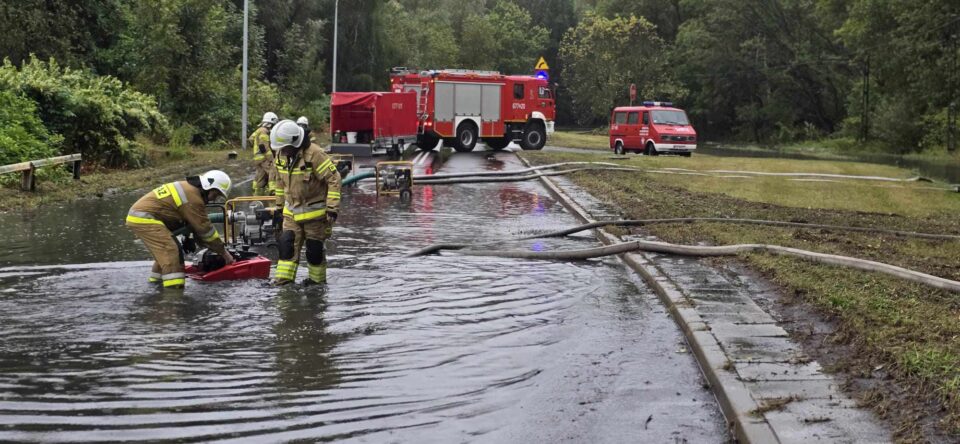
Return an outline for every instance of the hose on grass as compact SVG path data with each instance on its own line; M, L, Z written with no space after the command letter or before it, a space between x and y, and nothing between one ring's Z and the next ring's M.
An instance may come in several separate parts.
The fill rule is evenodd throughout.
M757 244L741 244L721 246L692 246L637 240L600 247L585 249L548 251L508 250L463 250L460 254L474 256L486 256L525 259L556 260L583 260L638 251L643 251L685 256L706 257L731 256L753 252L764 252L776 255L794 257L813 262L857 269L865 271L881 273L908 281L922 284L954 292L960 292L960 282L947 279L892 265L868 260L836 255L820 253L775 245Z
M865 227L843 226L797 222L791 222L751 219L694 217L688 218L675 218L599 221L585 224L561 230L522 237L513 240L526 240L561 237L588 230L608 226L626 227L631 226L644 226L658 224L683 223L699 223L704 222L787 227L844 231L884 234L933 240L960 240L960 235L925 233ZM413 257L433 254L443 250L458 250L470 247L489 245L496 245L492 243L461 244L446 243L431 245L408 254L407 257ZM503 242L499 240L496 244Z

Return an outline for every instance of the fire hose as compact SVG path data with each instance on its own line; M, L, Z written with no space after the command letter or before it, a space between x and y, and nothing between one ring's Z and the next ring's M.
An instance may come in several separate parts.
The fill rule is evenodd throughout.
M815 262L848 267L890 275L902 279L960 293L960 282L946 279L888 264L850 257L819 253L783 246L760 244L745 244L722 246L691 246L649 241L631 241L609 246L578 250L546 251L508 250L463 250L468 247L477 247L495 244L435 244L409 254L408 257L419 256L436 253L443 250L462 250L461 254L467 255L552 260L582 260L637 251L645 251L690 256L732 256L748 252L763 252L800 258ZM940 240L960 240L960 235L922 233L874 228L745 219L701 218L676 218L670 219L628 220L622 221L600 221L566 229L517 239L522 240L564 236L574 233L604 226L638 226L662 223L680 223L711 222L796 227L886 234Z

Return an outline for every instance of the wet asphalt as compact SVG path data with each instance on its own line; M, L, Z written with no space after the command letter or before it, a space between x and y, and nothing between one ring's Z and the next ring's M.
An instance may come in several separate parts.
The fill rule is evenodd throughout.
M403 254L435 242L492 241L506 248L550 249L597 246L592 235L542 241L508 241L510 237L576 225L576 221L537 182L416 187L410 202L375 195L372 181L344 189L344 204L334 238L328 242L330 282L324 287L274 288L259 280L218 283L189 282L184 293L163 292L146 283L149 255L123 226L123 216L137 195L74 202L21 215L0 215L5 232L0 267L0 441L97 442L162 440L259 442L339 440L369 442L727 442L724 421L677 327L651 292L613 259L569 263L458 256L454 253L410 259ZM512 153L454 154L441 172L522 168Z

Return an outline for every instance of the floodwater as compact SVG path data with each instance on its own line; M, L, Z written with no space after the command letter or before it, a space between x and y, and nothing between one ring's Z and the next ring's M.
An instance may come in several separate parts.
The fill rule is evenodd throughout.
M592 236L544 241L507 242L506 237L573 225L577 222L536 182L527 183L416 187L411 203L375 196L371 182L345 189L340 222L329 245L330 281L325 287L274 288L259 280L218 283L189 282L185 292L163 292L146 283L148 255L122 225L123 216L136 195L84 201L22 215L0 215L5 241L0 253L0 441L99 442L171 440L260 442L341 440L369 442L727 442L722 416L676 326L653 295L612 259L570 263L458 256L454 253L411 259L402 255L433 242L502 241L503 248L546 249L596 246ZM491 159L479 154L452 156L443 172L520 168L509 152Z

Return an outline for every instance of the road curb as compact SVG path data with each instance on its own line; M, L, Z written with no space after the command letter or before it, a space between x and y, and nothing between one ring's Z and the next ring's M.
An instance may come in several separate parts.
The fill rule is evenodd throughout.
M641 276L646 283L654 290L682 330L703 374L708 381L735 439L743 443L774 443L780 441L771 426L760 416L754 416L751 412L759 411L760 406L753 398L749 390L730 367L730 363L720 344L677 286L666 276L641 252L618 255L626 265ZM564 192L550 178L542 176L539 180L575 217L584 223L595 222L586 210ZM607 245L620 242L619 238L599 227L595 230L598 240ZM521 154L515 153L521 162L527 167L533 167Z

